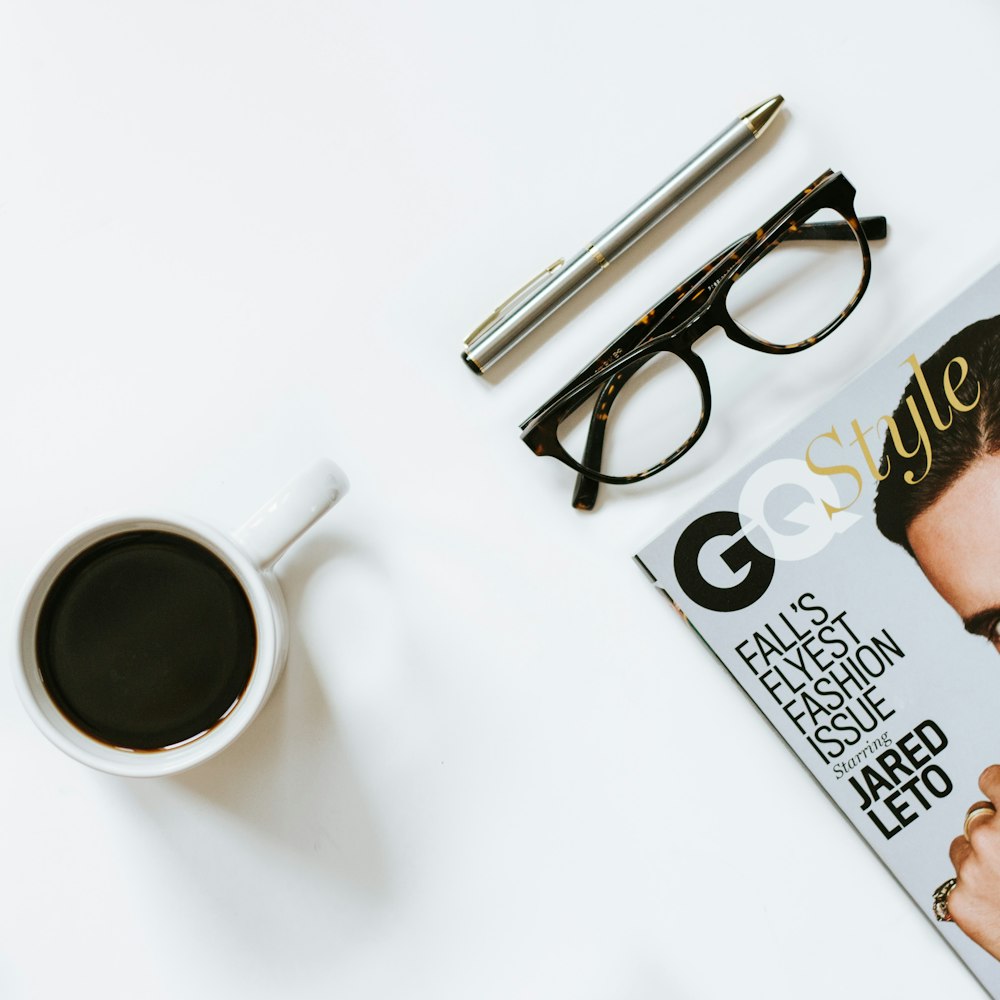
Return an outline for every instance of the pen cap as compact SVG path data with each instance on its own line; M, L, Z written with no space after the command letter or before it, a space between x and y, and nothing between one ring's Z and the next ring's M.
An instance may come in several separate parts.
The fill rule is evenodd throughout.
M751 109L728 126L560 269L549 268L550 276L540 275L499 307L466 341L462 359L477 373L484 372L599 273L610 266L611 262L659 222L672 210L764 132L784 100L779 95Z

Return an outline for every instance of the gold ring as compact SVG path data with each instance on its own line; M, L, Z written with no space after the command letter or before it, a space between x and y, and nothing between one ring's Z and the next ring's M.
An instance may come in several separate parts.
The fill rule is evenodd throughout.
M937 888L933 894L932 911L939 922L950 922L953 920L948 907L948 899L957 882L957 878L950 878Z
M971 826L973 821L981 817L994 816L997 810L991 802L981 801L973 804L967 812L964 824L964 837L969 840Z

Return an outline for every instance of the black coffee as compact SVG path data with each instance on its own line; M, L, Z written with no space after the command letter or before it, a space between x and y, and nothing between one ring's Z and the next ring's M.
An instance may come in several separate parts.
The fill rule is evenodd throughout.
M95 544L75 558L58 577L43 602L36 634L37 658L45 688L62 713L80 729L108 745L141 750L163 749L209 731L231 708L247 687L256 654L256 629L249 601L237 578L220 559L196 542L164 531L147 530L124 533Z

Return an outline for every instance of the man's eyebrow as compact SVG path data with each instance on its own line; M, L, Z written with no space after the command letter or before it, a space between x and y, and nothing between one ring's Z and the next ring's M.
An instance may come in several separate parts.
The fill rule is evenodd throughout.
M963 620L965 630L969 633L982 636L987 637L991 627L1000 617L1000 607L992 607L979 612Z

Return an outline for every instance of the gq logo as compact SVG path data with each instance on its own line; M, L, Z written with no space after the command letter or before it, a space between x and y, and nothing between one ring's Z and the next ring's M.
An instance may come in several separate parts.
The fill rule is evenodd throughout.
M831 478L814 474L802 459L780 459L761 466L749 477L740 494L737 512L721 511L704 514L686 527L679 538L674 553L674 575L686 595L701 606L711 611L729 612L747 608L763 596L772 581L777 561L799 561L817 554L837 536L861 520L859 516L837 508L841 502Z

